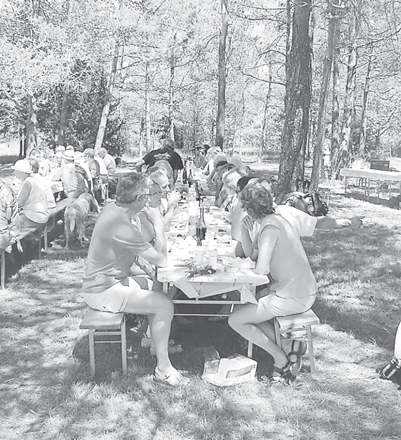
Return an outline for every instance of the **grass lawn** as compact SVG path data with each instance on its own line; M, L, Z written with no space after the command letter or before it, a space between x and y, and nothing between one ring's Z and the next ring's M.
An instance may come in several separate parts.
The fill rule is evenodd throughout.
M0 339L0 439L14 440L93 439L101 440L240 439L254 440L267 439L343 440L348 439L401 439L401 393L393 383L379 379L375 369L391 358L396 327L401 319L399 293L401 273L401 211L343 195L341 187L333 187L330 202L330 216L335 217L366 215L362 230L318 231L304 243L319 286L319 294L314 310L323 323L313 329L317 372L311 376L307 359L299 377L292 386L270 385L257 381L220 389L201 380L205 348L213 344L223 357L240 350L240 343L225 322L210 322L203 318L193 319L193 325L174 328L173 338L185 348L183 353L172 357L175 366L188 372L191 382L186 388L172 389L153 384L152 377L155 361L129 332L129 372L127 379L121 376L120 351L112 345L100 345L97 350L97 379L90 381L86 331L78 329L85 307L80 292L86 249L63 250L63 240L57 238L42 260L28 260L9 280L4 291L0 291L1 306ZM258 362L258 376L266 373L271 365L271 358L256 349L255 358Z

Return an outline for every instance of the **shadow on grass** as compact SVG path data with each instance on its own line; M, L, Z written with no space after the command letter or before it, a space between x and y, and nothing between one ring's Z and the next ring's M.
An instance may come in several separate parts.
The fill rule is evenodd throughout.
M350 332L360 340L373 342L386 349L391 349L394 343L393 328L399 323L400 309L398 294L401 277L401 265L399 260L400 238L399 233L394 228L377 225L367 229L362 229L357 231L345 230L333 232L316 232L315 236L304 241L306 250L319 287L318 299L315 304L314 309L322 322L326 322L338 330Z

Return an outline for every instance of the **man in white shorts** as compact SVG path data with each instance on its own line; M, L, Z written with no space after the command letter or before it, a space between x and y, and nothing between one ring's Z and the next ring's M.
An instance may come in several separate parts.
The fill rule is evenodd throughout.
M141 289L140 285L130 276L130 268L139 256L154 266L163 267L167 265L167 249L162 218L158 209L148 207L150 179L142 173L132 173L121 176L117 185L116 202L108 203L97 219L92 236L88 253L86 269L83 281L84 299L90 308L115 313L120 312L147 315L151 329L157 361L154 378L158 381L173 386L187 383L188 379L184 377L172 366L168 354L168 343L174 310L172 301L164 293ZM154 228L154 241L153 246L143 238L135 223L130 221L142 211Z

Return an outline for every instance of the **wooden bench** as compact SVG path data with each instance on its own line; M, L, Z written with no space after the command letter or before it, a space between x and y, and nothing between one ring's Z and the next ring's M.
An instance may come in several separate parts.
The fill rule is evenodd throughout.
M60 212L64 211L66 207L73 203L77 198L67 198L60 201L56 203L56 208L49 218L47 224L41 226L36 228L34 227L21 229L21 230L17 240L21 240L31 234L37 231L39 232L38 254L38 258L41 259L41 239L43 236L44 242L44 249L46 250L48 247L48 233L55 228L56 221L56 217ZM5 289L5 249L1 249L0 252L1 258L0 273L1 282L0 280L1 289ZM14 242L10 244L14 244Z
M90 374L93 379L95 376L95 357L94 348L95 344L117 343L121 344L122 360L122 369L125 376L127 375L127 356L126 333L126 322L124 313L112 313L89 309L84 316L80 324L79 328L89 330L89 343L90 365ZM96 336L120 336L120 340L96 340Z
M38 228L33 227L29 228L24 228L20 230L20 233L17 240L16 240L12 243L10 244L13 244L18 240L21 240L31 234L33 234L37 231L40 231L39 235L38 248L38 257L40 260L41 254L41 237L45 228L43 225ZM1 289L5 289L5 253L6 253L5 249L0 249L1 255L1 270L0 268L1 276Z

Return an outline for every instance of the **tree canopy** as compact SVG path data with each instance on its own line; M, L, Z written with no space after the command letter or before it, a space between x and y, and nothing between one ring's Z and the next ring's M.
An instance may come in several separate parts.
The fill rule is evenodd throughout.
M303 170L303 164L323 149L324 137L330 141L331 173L348 164L355 157L384 157L401 154L399 143L399 86L401 44L399 38L401 24L399 3L393 0L290 1L234 0L177 1L147 0L4 0L0 5L0 132L7 137L22 135L27 149L32 144L54 146L60 143L73 145L80 150L102 144L116 154L127 152L136 155L156 147L162 137L173 137L178 146L188 151L202 143L215 144L222 136L225 151L241 156L245 161L260 160L270 154L280 156L284 188ZM225 48L221 50L222 4L226 10ZM299 131L298 103L291 109L302 94L303 129ZM224 79L224 113L220 111L222 103L222 79ZM296 50L303 40L308 50ZM298 20L307 9L306 20ZM329 27L335 17L336 27Z

